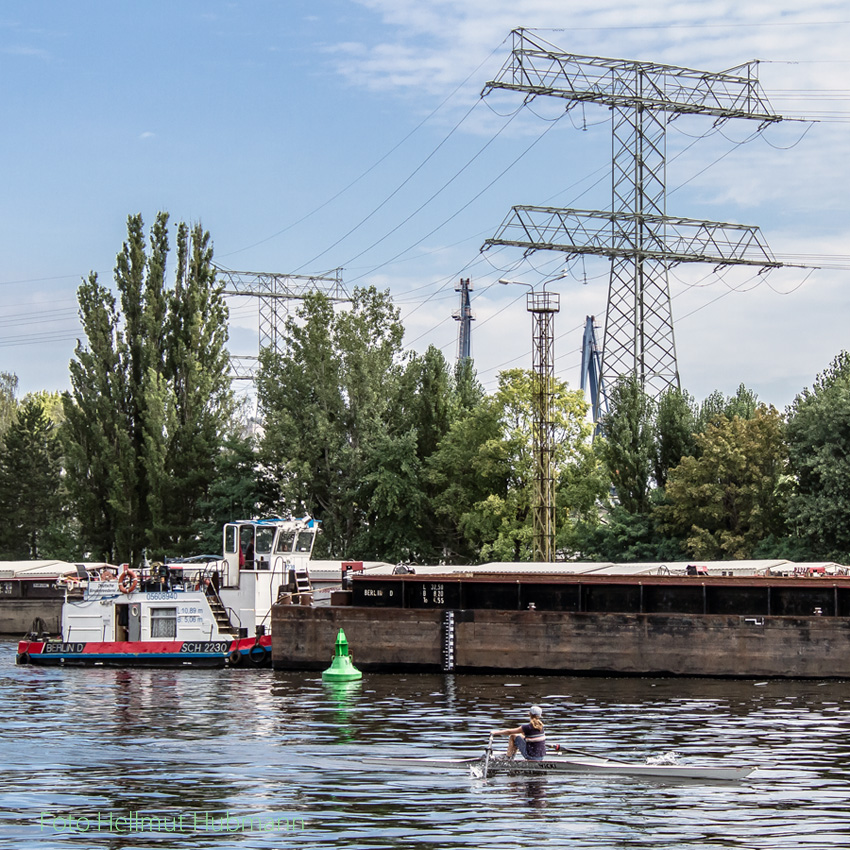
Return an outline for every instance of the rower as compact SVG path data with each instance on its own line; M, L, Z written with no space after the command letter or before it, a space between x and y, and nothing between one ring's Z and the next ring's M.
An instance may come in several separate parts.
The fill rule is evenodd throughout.
M507 754L507 759L513 759L518 750L526 760L544 760L546 752L546 739L542 717L542 708L537 705L532 705L529 711L529 723L511 729L493 730L491 734L495 736L509 735Z

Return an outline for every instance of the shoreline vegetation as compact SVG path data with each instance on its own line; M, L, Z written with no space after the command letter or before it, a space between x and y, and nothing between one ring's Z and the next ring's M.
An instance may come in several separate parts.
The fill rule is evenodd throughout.
M524 368L501 371L495 393L484 393L471 359L452 366L434 346L421 355L403 347L404 328L388 292L356 288L348 305L336 306L320 293L307 296L284 324L280 351L262 351L257 386L262 428L235 405L230 387L226 304L215 274L210 233L181 223L175 228L176 256L169 262L171 227L166 213L159 213L147 236L140 214L131 216L111 287L90 274L77 291L84 335L69 366L72 389L66 393L35 393L18 400L16 375L0 371L0 559L98 559L137 566L142 560L219 551L221 526L237 516L309 514L322 522L316 556L419 563L470 563L532 560L535 469L532 434L538 377ZM608 391L608 408L595 439L584 393L553 379L553 454L558 557L566 560L643 561L767 558L850 563L850 354L843 352L782 414L742 384L732 397L715 392L701 402L675 387L652 399L633 376L624 376Z

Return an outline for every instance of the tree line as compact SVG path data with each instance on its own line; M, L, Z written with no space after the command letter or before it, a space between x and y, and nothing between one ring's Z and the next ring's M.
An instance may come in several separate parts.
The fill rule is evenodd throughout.
M18 400L16 375L0 372L0 557L128 562L221 551L221 526L231 519L305 512L322 521L317 556L371 560L466 563L531 560L535 465L531 446L536 376L524 369L504 370L493 393L484 392L470 360L453 367L435 347L421 354L405 349L399 312L386 292L358 288L345 308L336 307L321 293L309 295L285 322L283 352L263 351L257 383L262 429L251 431L231 392L228 374L227 309L215 275L211 237L199 226L177 225L174 266L169 274L170 231L167 213L159 214L146 237L142 216L130 216L110 287L91 274L79 287L78 303L83 332L70 365L71 390L62 394L35 393ZM608 390L608 406L595 439L584 395L557 379L553 388L557 551L565 560L644 561L768 558L850 561L850 355L843 353L782 414L742 385L731 398L716 392L700 403L680 389L650 399L634 377L624 376Z

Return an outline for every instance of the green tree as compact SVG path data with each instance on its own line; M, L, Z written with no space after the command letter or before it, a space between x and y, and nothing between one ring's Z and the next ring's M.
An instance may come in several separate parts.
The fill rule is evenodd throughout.
M279 483L280 493L273 506L280 510L307 511L323 522L318 551L333 557L352 557L362 552L358 539L369 517L388 507L387 495L394 491L393 477L407 474L409 466L401 462L385 468L386 480L377 487L375 458L388 449L386 440L397 439L412 449L413 443L403 433L389 434L389 409L403 374L401 344L403 330L388 294L371 288L354 290L351 309L335 311L329 299L319 292L306 297L296 315L288 319L285 327L286 353L263 352L257 390L265 417L265 436L261 447L262 460ZM392 453L396 458L403 449L395 446ZM397 486L407 488L407 481L396 481Z
M620 505L613 505L604 511L598 520L581 522L577 524L570 539L571 546L578 554L580 560L626 563L677 561L684 560L687 556L683 539L671 534L660 525L656 510L632 515ZM653 505L664 498L657 489L650 497Z
M435 455L431 473L433 481L441 485L449 484L438 504L438 509L451 518L465 541L465 549L477 549L479 560L530 560L533 556L534 535L532 510L534 502L536 468L533 452L533 430L536 376L530 371L515 369L500 373L497 393L456 423ZM587 405L581 392L571 391L564 382L556 380L553 390L553 440L552 473L558 481L564 468L581 463L592 426L586 421Z
M787 474L787 450L784 438L782 417L775 409L760 405L751 419L721 418L697 436L698 457L685 457L678 466L670 471L666 489L667 504L659 507L657 511L662 523L685 538L688 549L694 557L704 559L749 559L763 539L783 533L789 481Z
M165 283L168 242L168 215L160 212L151 230L148 248L140 215L128 217L128 237L116 260L115 285L121 303L92 273L79 289L80 316L88 344L78 343L70 368L72 392L66 396L64 436L70 489L87 546L100 557L138 564L145 548L154 547L153 555L170 549L185 554L196 546L202 500L214 476L218 450L230 410L226 344L226 310L220 288L215 283L209 235L197 225L190 234L185 225L178 226L176 286L169 292Z
M217 455L216 470L206 494L199 502L199 509L203 518L197 549L206 554L219 554L222 549L222 529L224 525L237 519L257 517L270 485L259 463L257 438L244 430L238 422L233 422L224 437L221 448Z
M609 411L601 420L603 438L596 441L598 453L607 468L619 502L628 513L647 513L650 506L650 487L656 459L655 426L655 405L651 398L645 393L636 375L621 376L609 391Z
M796 486L790 501L789 516L791 528L808 549L810 559L833 559L843 563L850 558L850 451L850 354L842 351L826 370L818 376L811 390L807 388L797 396L788 411L787 437L789 446L790 469L796 480Z
M695 450L695 432L697 428L697 411L693 400L688 393L677 388L670 388L659 397L656 418L656 443L654 479L658 487L665 488L669 470L679 464L683 457L693 455Z
M61 513L61 446L54 426L39 399L31 398L23 402L14 421L4 435L0 455L0 514L3 518L2 527L2 547L7 557L40 558L42 532L49 525L56 522Z
M735 416L744 419L752 418L759 406L758 397L756 393L749 389L742 383L738 388L734 396L725 397L720 391L716 390L709 395L700 406L696 418L696 431L700 432L705 430L711 424L715 424L722 419L731 419Z
M154 447L158 444L160 434L167 433L164 474L149 474L149 478L164 485L151 503L153 518L150 533L151 546L171 547L180 555L195 552L203 502L218 476L222 445L231 423L233 408L227 347L227 310L220 288L216 283L210 235L196 224L191 231L181 222L177 232L177 268L175 286L168 295L163 350L165 354L163 369L164 381L152 388L149 409L163 411L163 431L155 417L156 430L147 429L146 437ZM158 315L163 308L157 307L152 316Z
M495 539L494 529L486 527L486 514L475 506L483 505L492 493L504 501L507 497L510 472L502 440L501 408L494 398L488 396L458 415L437 449L428 459L425 476L433 491L432 507L444 530L442 539L443 557L450 563L468 563L478 560L482 546Z
M398 393L391 406L389 434L380 439L387 443L374 451L369 480L376 485L371 499L373 514L368 523L371 551L384 551L384 558L417 560L428 562L456 558L457 528L438 507L443 501L445 482L436 483L429 472L429 465L453 424L481 401L483 392L475 377L471 361L464 361L452 370L439 350L431 345L424 355L411 354L403 374ZM393 493L393 502L387 503L386 496Z
M17 406L16 395L18 384L18 378L14 373L0 372L0 439L3 436L13 422Z

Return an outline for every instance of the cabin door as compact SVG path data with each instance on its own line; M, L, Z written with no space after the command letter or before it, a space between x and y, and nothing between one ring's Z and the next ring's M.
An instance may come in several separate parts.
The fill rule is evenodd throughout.
M129 608L128 617L128 637L130 641L141 641L141 606L137 603L132 603L127 606Z
M115 641L120 642L125 642L129 639L128 632L128 620L129 608L128 604L115 604Z

